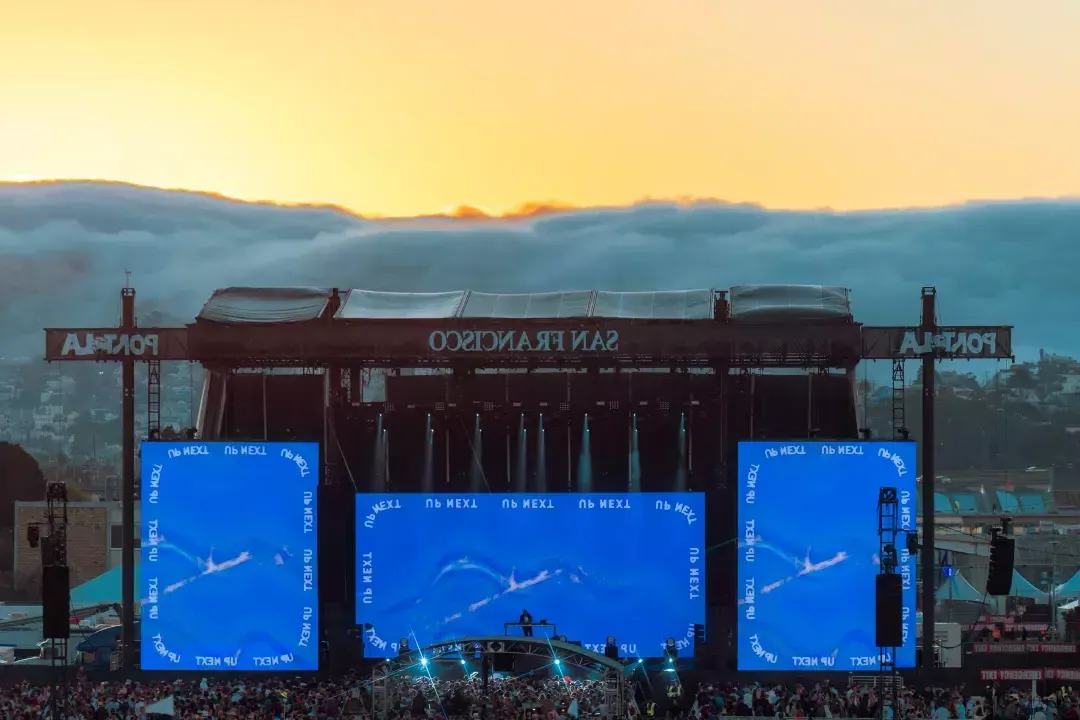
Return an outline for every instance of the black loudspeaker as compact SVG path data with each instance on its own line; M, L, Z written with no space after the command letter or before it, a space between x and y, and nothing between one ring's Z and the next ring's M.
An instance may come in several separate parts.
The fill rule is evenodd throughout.
M902 593L902 580L899 574L879 574L876 578L876 643L879 648L898 648L903 646Z
M353 586L362 592L372 586L361 587L363 576L352 582L355 572L355 507L356 503L355 492L350 483L340 483L333 485L320 485L318 491L318 506L319 596L323 603L336 602L350 609L353 605Z
M1014 539L998 535L992 539L990 547L989 563L986 587L986 593L991 596L1008 596L1011 588L1014 564L1015 543Z
M68 639L70 635L70 582L69 567L61 565L48 565L43 567L42 582L43 639Z

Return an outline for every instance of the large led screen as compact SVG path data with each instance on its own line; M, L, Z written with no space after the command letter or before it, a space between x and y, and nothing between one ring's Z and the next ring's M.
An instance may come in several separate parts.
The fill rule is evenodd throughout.
M740 670L862 670L879 666L880 654L875 638L876 595L875 578L879 571L879 492L882 487L897 488L899 499L899 527L905 531L916 532L916 450L913 442L814 442L740 442L738 495L738 666ZM893 660L899 668L915 666L915 560L906 551L903 532L897 539L903 590L904 643Z
M141 451L141 575L137 592L141 601L141 663L144 670L318 670L317 494L319 454L317 443L144 442Z
M692 647L693 625L705 622L704 496L699 493L565 494L478 494L456 495L391 494L357 495L357 624L365 629L365 652L368 657L396 656L400 640L407 639L411 647L478 636L523 635L523 628L505 628L503 623L517 623L524 609L532 615L534 638L561 636L603 653L607 637L614 637L624 657L661 655L664 642L673 637L683 650Z

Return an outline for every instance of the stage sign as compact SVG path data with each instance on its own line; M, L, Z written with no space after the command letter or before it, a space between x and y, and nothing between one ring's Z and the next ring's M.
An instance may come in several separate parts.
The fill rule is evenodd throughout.
M914 442L795 442L743 442L739 444L738 571L737 661L739 671L780 671L799 670L860 671L879 667L881 656L875 640L876 595L875 579L879 572L878 495L881 487L897 488L899 503L899 572L902 580L903 643L892 660L899 669L915 666L915 558L906 551L904 534L916 532L916 448Z
M603 654L608 636L614 637L622 657L661 657L666 640L674 638L681 656L693 655L694 625L705 623L705 515L703 493L566 494L484 494L452 495L396 494L361 494L356 496L356 622L366 629L364 647L366 657L395 657L402 638L415 648L469 636L504 636L504 623L517 623L524 609L532 615L534 637L581 642L585 649ZM522 627L510 627L510 634L522 635Z
M141 575L137 593L141 603L141 666L145 670L315 671L319 659L318 614L317 502L319 449L316 443L143 442L141 448Z
M130 356L139 361L162 360L188 360L187 328L138 328L129 334L117 328L100 328L96 329L46 329L46 345L45 360L50 361L118 361Z
M862 330L863 346L863 358L876 359L920 358L928 354L940 359L1012 359L1011 327L1004 326L990 327L973 326L941 327L934 333L926 333L915 327L880 327L864 326Z

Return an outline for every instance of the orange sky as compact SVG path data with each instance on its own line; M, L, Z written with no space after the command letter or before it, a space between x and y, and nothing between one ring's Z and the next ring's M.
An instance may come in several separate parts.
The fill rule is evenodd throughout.
M711 197L796 208L829 206L840 209L944 204L960 200L1080 194L1080 8L1078 0L670 0L183 0L0 0L0 179L95 178L214 191L242 198L328 202L383 215L422 214L467 204L498 212L532 201L554 200L578 205L621 204L644 198Z

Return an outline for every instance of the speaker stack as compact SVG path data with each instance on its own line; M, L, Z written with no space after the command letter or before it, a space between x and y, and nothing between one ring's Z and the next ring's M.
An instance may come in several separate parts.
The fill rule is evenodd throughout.
M55 564L42 567L43 639L59 639L66 640L70 638L70 572L68 566Z
M986 594L992 596L1008 596L1011 590L1014 567L1015 551L1015 540L1008 536L1012 522L1005 517L1001 528L993 528L989 556L989 561L986 588Z
M902 577L898 574L877 574L876 579L876 645L880 648L898 648L903 646L902 615L903 611L902 590Z
M66 640L70 638L70 571L67 565L67 498L66 487L63 482L51 482L47 484L46 500L47 504L46 517L47 535L42 543L42 584L43 640Z

